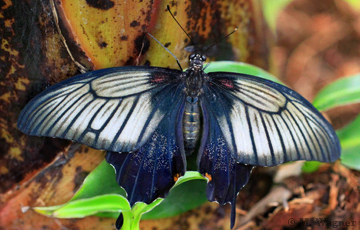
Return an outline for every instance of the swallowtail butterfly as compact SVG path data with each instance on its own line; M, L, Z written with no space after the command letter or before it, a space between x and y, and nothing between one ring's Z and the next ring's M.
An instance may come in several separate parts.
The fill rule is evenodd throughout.
M22 111L18 119L18 128L27 135L46 136L73 140L93 148L107 151L106 159L116 170L117 183L126 190L131 205L140 202L150 203L159 197L165 197L174 184L186 171L186 155L197 154L198 171L208 179L206 193L209 201L216 201L221 204L232 203L231 220L231 228L235 221L235 202L237 194L248 181L253 166L274 166L288 161L307 160L330 162L339 158L340 152L339 141L332 127L322 115L303 97L287 87L274 82L257 77L238 73L216 72L205 73L203 65L207 58L196 51L189 56L190 66L186 71L158 67L140 66L110 68L89 72L67 79L48 88L30 101Z

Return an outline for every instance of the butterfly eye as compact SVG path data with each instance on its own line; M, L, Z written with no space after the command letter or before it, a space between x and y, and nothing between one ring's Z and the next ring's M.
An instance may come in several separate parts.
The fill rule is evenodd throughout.
M201 55L203 56L201 57L203 61L206 61L206 56L205 55Z
M190 60L195 58L196 55L193 53L194 54L190 54L189 57Z

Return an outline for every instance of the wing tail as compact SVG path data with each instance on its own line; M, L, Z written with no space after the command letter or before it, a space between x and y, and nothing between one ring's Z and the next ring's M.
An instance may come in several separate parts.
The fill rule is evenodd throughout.
M199 155L198 158L198 169L201 174L208 178L208 182L206 190L207 197L209 201L215 201L222 205L230 203L232 207L231 216L231 228L233 228L235 221L236 214L235 216L236 197L241 188L246 185L249 179L251 171L253 167L252 165L246 165L239 163L237 163L226 142L219 125L214 115L208 112L204 106L202 106L204 121L205 128Z

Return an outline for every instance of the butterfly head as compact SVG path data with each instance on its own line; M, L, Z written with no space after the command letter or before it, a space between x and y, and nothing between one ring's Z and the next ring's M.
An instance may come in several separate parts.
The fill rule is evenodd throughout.
M194 71L198 70L202 70L204 62L206 61L206 56L199 53L194 53L190 55L189 56L190 67L188 67Z

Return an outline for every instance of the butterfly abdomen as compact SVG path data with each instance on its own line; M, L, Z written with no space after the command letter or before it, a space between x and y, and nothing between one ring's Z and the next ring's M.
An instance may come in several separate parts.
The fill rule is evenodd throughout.
M196 146L200 136L200 112L198 98L196 97L187 97L185 105L183 120L184 145L187 154L191 154Z

